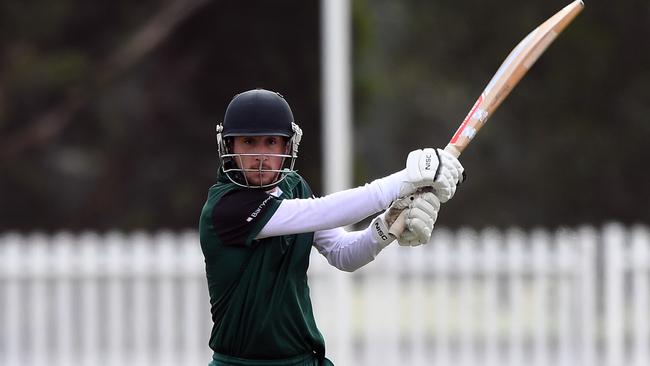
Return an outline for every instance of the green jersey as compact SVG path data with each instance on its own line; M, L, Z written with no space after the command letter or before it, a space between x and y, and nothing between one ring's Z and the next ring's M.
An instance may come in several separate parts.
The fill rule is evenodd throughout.
M217 183L211 187L200 217L200 242L205 259L213 325L209 345L218 354L249 359L278 359L313 353L321 360L324 356L324 340L315 323L307 283L307 272L314 233L305 233L255 240L256 236L276 211L283 199L312 197L312 193L304 179L295 173L291 173L278 186L280 194L272 195L260 189L242 188L230 182L227 178L220 176Z

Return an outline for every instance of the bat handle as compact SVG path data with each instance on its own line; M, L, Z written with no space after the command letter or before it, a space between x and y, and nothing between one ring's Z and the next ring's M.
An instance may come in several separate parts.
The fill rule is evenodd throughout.
M403 209L393 223L389 229L389 233L396 237L395 238L399 237L406 228L406 218L407 210ZM417 190L412 196L416 197L426 192L433 192L435 195L435 190L431 187L422 187Z
M461 155L462 149L457 146L450 143L444 149L444 150L452 155L457 158Z
M404 208L400 213L391 227L390 226L389 233L391 234L396 238L398 238L406 228L406 216L407 212Z

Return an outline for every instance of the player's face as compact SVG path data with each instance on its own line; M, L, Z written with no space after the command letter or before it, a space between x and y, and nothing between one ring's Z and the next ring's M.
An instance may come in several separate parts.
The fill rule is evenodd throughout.
M279 156L273 156L273 154L288 154L287 138L280 136L235 136L233 139L233 154L253 154L251 155L240 155L240 159L236 159L240 169L249 169L254 171L246 171L245 173L247 180L250 185L264 185L273 183L278 178L279 172L263 171L264 170L281 170L284 158Z

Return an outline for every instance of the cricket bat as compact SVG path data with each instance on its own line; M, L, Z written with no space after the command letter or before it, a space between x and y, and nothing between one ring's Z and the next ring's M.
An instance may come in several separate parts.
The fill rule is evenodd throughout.
M575 0L541 24L526 36L509 54L480 95L462 123L444 150L458 158L486 122L541 55L556 38L573 20L584 8L583 0ZM397 237L405 228L405 210L397 218L395 223L391 226L390 233Z

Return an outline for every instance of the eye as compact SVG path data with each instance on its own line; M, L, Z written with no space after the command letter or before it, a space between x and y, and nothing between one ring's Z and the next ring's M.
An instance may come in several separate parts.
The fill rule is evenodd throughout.
M270 145L274 145L278 143L277 138L269 138L268 140L268 144Z
M248 145L252 144L253 140L252 138L244 138L243 141L244 144L248 144Z

